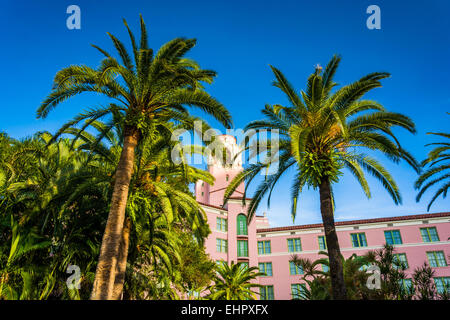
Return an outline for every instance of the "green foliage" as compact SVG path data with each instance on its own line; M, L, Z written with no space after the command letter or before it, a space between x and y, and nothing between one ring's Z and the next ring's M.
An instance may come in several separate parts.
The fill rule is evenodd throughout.
M257 188L248 209L248 218L252 218L261 200L266 196L269 204L272 191L279 180L293 166L297 173L292 182L291 192L292 204L291 216L295 219L301 191L305 186L316 188L324 181L337 183L345 168L357 179L367 197L372 197L364 171L378 179L397 205L402 201L396 182L391 175L380 163L364 152L379 152L395 163L404 160L419 172L419 166L415 159L402 147L392 131L393 127L400 127L412 133L416 132L414 122L404 115L387 111L381 104L371 100L363 100L363 96L374 88L381 87L381 80L390 77L388 73L371 73L350 84L332 92L337 84L332 80L342 58L334 56L324 70L317 67L307 80L306 90L298 93L279 70L271 66L276 80L272 83L285 94L290 104L289 106L273 105L266 105L262 112L266 119L249 122L245 129L264 130L278 129L280 137L278 155L272 164L264 164L258 163L247 168L231 182L225 193L224 202L228 199L240 183L245 181L247 185L261 172L265 171L266 178ZM267 175L268 166L278 164L275 174ZM258 143L270 147L271 141L260 139ZM259 148L257 155L266 149ZM246 149L252 147L247 144Z
M254 283L256 277L264 275L263 273L257 272L258 268L256 267L247 267L240 263L234 263L233 260L229 266L225 261L218 264L216 269L217 273L213 278L214 284L207 289L211 292L206 297L206 299L217 300L254 300L257 293L251 289L262 287L258 284Z
M427 144L427 146L435 145L435 148L429 152L428 157L422 163L423 168L428 166L428 169L422 173L415 183L415 188L419 190L419 191L415 200L420 201L425 192L430 188L438 184L438 183L442 185L434 194L428 205L427 210L429 210L437 198L442 195L445 200L450 186L450 142L438 142ZM450 139L450 134L446 133L439 133L429 132L428 134L436 135L443 138Z
M434 272L430 266L425 262L423 266L416 268L409 277L406 272L407 266L402 262L394 258L394 247L387 244L381 249L367 252L364 256L359 256L352 254L349 258L345 259L341 256L348 299L355 300L449 300L450 287L438 294L434 281ZM301 279L305 285L305 289L299 292L299 299L306 300L330 300L332 296L330 272L323 272L319 266L324 265L329 266L329 260L326 258L321 258L314 261L293 256L293 260L296 265L302 267L304 271ZM367 285L368 277L372 274L366 271L369 265L376 265L380 270L380 289L368 289ZM411 281L411 286L406 286L404 281L408 279ZM327 252L320 252L320 254L327 256Z

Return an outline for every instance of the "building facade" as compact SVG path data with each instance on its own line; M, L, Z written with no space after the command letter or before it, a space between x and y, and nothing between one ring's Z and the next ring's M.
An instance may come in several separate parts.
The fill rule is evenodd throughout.
M267 275L258 278L258 283L264 286L260 291L261 299L289 300L293 298L300 288L302 271L291 262L293 255L314 260L325 257L319 255L319 251L327 250L322 224L303 225L271 228L266 216L256 216L247 226L246 217L247 207L243 204L244 184L238 187L227 203L223 205L224 192L229 183L243 169L240 156L232 164L225 166L211 158L208 162L208 170L216 178L213 187L202 181L197 182L195 188L196 199L204 208L212 232L205 242L207 252L215 261L242 262L250 266L256 266ZM416 268L428 262L435 272L435 282L439 291L445 281L450 284L450 212L337 222L336 228L342 254L346 259L353 254L362 255L368 251L382 248L386 242L394 245L398 259L406 262L408 267L406 272L409 276ZM220 137L232 156L239 152L234 136L224 135Z

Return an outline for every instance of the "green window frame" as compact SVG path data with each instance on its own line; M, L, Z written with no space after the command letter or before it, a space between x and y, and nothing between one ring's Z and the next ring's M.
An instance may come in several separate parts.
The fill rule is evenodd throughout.
M319 250L325 251L326 250L327 250L326 240L325 236L318 236Z
M237 256L240 257L248 257L248 241L246 240L237 240Z
M216 240L216 248L217 252L227 253L228 245L227 240L218 238Z
M301 238L289 238L291 239L287 239L288 252L298 252L302 251L301 240Z
M290 275L300 275L304 274L304 271L302 267L297 265L292 261L289 261L289 267Z
M430 251L432 252L427 252L427 256L431 267L445 267L448 265L447 264L444 253L443 251Z
M429 227L425 228L420 228L420 230L423 242L434 242L439 241L439 238L436 227Z
M263 262L258 264L259 270L259 272L266 274L263 276L273 276L273 272L272 263L270 262Z
M301 293L305 292L306 290L306 285L303 283L297 283L295 284L291 284L291 291L292 299L302 299L302 297Z
M237 235L248 235L247 221L247 217L243 214L239 214L237 217Z
M245 270L249 268L249 263L247 262L239 262L240 264L241 269Z
M412 288L413 284L411 279L402 279L398 280L398 282L400 285L402 290L403 290L408 293Z
M260 300L274 300L274 289L273 285L268 285L260 287Z
M222 217L217 217L216 220L216 228L218 231L227 232L227 219L221 218Z
M387 244L392 245L402 244L402 240L400 230L388 230L384 231L386 242Z
M405 253L396 253L398 254L393 254L393 261L397 261L400 263L396 264L393 264L393 266L395 269L399 269L399 265L398 264L404 264L406 270L407 268L408 270L409 266L406 255Z
M262 255L263 254L270 254L271 252L271 245L270 240L266 240L264 241L258 241L258 254Z
M434 280L437 292L440 294L443 294L446 288L449 295L450 293L450 277L435 277Z
M367 247L367 242L366 238L365 233L352 233L351 236L352 243L353 247Z

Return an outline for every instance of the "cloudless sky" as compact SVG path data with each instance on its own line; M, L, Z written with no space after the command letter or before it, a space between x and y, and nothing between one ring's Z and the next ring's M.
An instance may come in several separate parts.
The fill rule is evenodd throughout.
M347 84L370 72L385 71L392 73L392 77L383 81L384 86L372 91L367 97L378 101L391 111L404 113L415 120L418 132L415 136L401 130L395 131L404 147L421 161L429 150L423 146L437 139L425 133L431 131L449 131L450 91L449 75L450 71L450 2L445 0L409 1L356 1L352 0L302 1L255 1L251 0L201 1L107 1L101 0L41 1L3 0L0 5L1 67L0 86L2 90L0 129L15 138L24 138L39 130L55 131L65 122L83 110L105 101L94 95L80 96L62 104L44 120L36 120L36 109L51 89L52 79L57 71L71 64L85 64L96 67L103 56L89 44L96 44L113 53L111 43L105 32L111 32L128 45L128 36L122 22L123 17L139 37L138 14L143 13L149 33L151 47L156 49L171 39L180 36L197 38L197 46L188 54L206 68L215 70L219 73L216 81L206 89L230 110L236 128L242 128L251 120L262 118L260 111L266 103L287 104L286 98L271 83L274 78L268 65L272 64L281 70L298 90L303 89L308 75L313 72L315 64L325 65L336 52L343 58L335 79L339 84ZM398 183L403 196L403 205L395 206L387 193L371 177L372 199L367 200L352 176L346 173L335 188L337 220L381 217L424 213L431 193L425 195L423 203L416 203L413 183L416 178L415 172L405 164L393 164L380 157ZM290 225L290 175L281 180L274 194L270 209L262 204L259 213L267 210L272 226ZM310 190L302 193L296 224L320 222L318 191ZM66 8L73 3L81 8L81 30L69 30L66 26ZM367 7L374 4L381 8L381 30L370 30L366 27ZM432 208L432 212L449 211L449 200L439 199ZM207 118L214 127L224 130L217 122Z

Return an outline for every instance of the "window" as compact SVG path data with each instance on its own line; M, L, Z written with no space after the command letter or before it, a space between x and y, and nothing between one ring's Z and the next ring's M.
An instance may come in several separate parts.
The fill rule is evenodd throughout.
M297 265L292 261L290 261L289 264L290 271L290 275L300 275L304 273L303 269L302 267Z
M266 262L264 263L259 263L259 271L266 274L264 275L266 276L271 276L273 275L272 268L272 263L270 262Z
M267 285L269 286L264 286L260 287L260 300L274 300L274 289L272 285Z
M427 228L421 228L420 230L423 242L432 242L439 241L439 239L436 228L434 227L429 227Z
M240 257L248 257L248 242L245 240L238 240L237 243L237 256Z
M410 292L411 289L412 291L413 284L411 279L400 279L399 282L400 285L402 290L404 290L406 292Z
M226 253L227 251L227 240L218 238L217 240L216 238L216 246L217 252L221 252Z
M202 190L201 195L202 196L204 196L204 192Z
M406 256L406 254L402 253L398 254L393 254L393 261L395 262L393 266L394 268L398 269L402 264L406 269L409 267L408 262Z
M258 254L270 254L271 252L271 245L270 240L266 240L268 241L258 241Z
M450 295L450 277L436 277L438 278L434 278L434 280L436 287L437 292L441 294L445 292L445 288Z
M367 245L367 243L365 233L353 233L355 234L351 234L351 238L353 246L354 247L366 247Z
M434 251L432 252L427 252L427 256L431 267L446 267L447 265L443 251Z
M318 238L319 246L319 250L327 250L327 248L325 236L319 236Z
M329 266L325 264L322 264L322 268L323 272L328 272L329 270Z
M387 230L389 231L384 231L386 242L387 244L391 245L402 244L402 242L401 235L399 230Z
M247 262L240 262L240 265L241 269L245 270L249 268L249 263Z
M237 217L237 235L246 235L248 234L247 225L247 219L245 215L243 214L239 214Z
M288 247L288 251L291 252L298 252L302 250L301 247L301 239L299 238L295 238L291 239L287 239Z
M291 284L291 291L292 299L302 299L302 295L301 295L306 289L306 285L304 284Z
M229 181L229 175L227 173L226 177L226 181Z
M217 217L216 221L217 223L217 227L216 227L218 231L226 232L227 230L227 219Z

